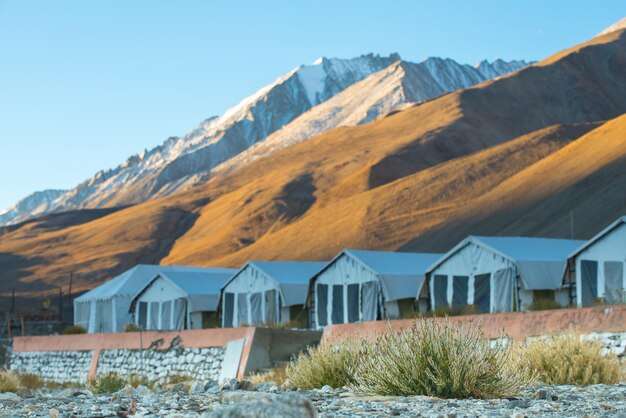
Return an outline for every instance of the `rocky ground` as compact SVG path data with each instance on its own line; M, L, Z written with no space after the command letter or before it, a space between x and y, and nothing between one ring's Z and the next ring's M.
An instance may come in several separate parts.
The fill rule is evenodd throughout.
M345 390L327 387L311 391L285 391L270 383L262 383L256 388L244 381L243 389L237 382L232 382L221 390L215 385L192 384L189 392L186 386L179 384L166 391L154 392L142 386L135 389L128 387L114 394L104 395L95 395L85 389L70 389L51 391L35 391L21 390L18 394L8 393L0 394L0 416L56 417L124 417L128 416L199 417L336 417L352 416L449 417L617 417L626 418L626 384L614 385L597 385L585 387L563 386L549 386L528 388L518 399L496 399L490 400L468 399L462 400L415 396L406 397L360 396Z

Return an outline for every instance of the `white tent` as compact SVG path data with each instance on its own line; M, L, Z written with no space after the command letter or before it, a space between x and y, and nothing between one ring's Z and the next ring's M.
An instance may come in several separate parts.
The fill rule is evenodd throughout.
M563 279L566 268L568 255L576 248L582 245L583 241L561 239L518 237L488 237L470 236L453 248L428 269L429 286L431 306L433 310L450 307L457 309L467 305L473 305L482 313L523 310L537 298L554 297L562 306L569 304L568 289L563 286Z
M306 299L308 284L311 277L325 266L326 262L292 262L270 261L250 261L227 282L222 289L221 305L222 323L224 327L236 327L242 324L253 324L284 323L296 318L302 309Z
M134 317L134 322L143 329L150 330L168 330L199 329L203 328L203 316L211 312L216 313L218 306L221 286L233 275L236 270L226 269L213 269L207 268L200 271L174 271L160 272L144 286L133 299L130 306L130 312Z
M324 267L310 282L308 303L310 307L311 325L317 329L329 324L346 323L375 320L381 318L396 318L400 316L401 302L413 303L422 290L425 279L426 268L442 255L440 254L428 254L356 250L348 249L343 251Z
M174 271L200 271L204 268L194 267L176 266L144 265L140 264L82 295L74 300L74 323L83 327L90 333L113 332L119 332L123 330L124 326L132 321L129 312L131 300L151 279L161 272ZM229 272L234 270L228 269L222 269Z
M626 217L621 217L577 249L570 256L569 262L570 268L569 281L573 284L572 293L573 300L579 307L593 305L599 298L608 303L626 303L626 278L624 274L624 265L626 261Z

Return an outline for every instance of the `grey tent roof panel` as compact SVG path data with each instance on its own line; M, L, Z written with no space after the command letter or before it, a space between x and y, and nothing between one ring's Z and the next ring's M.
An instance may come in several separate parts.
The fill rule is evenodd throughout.
M145 285L133 298L131 303L130 312L134 311L136 303L143 293L159 278L167 280L186 294L190 311L212 311L216 310L222 285L237 271L235 269L211 268L203 268L190 271L183 271L177 270L161 272L152 277Z
M326 262L293 262L271 261L251 261L248 264L258 269L281 284L302 284L307 285L311 278L326 265Z
M439 258L443 255L442 254L426 253L389 252L348 249L342 251L358 260L377 274L384 276L415 276L424 275L428 267Z
M569 254L569 258L575 257L582 252L591 246L596 242L603 238L613 230L626 222L626 216L622 216L613 222L593 237L587 241L586 241L572 252Z
M232 270L227 272L223 271L182 272L162 272L158 276L163 277L169 280L184 292L189 295L206 294L219 294L222 286L237 270Z
M479 242L516 261L562 261L566 260L571 252L585 243L585 241L579 240L545 238L523 237L495 237L471 236L474 240Z
M78 302L85 302L95 300L107 300L117 296L124 296L133 297L145 287L148 282L152 280L155 276L161 273L190 272L207 270L203 267L181 266L172 266L150 265L139 264L101 285L95 288L75 299ZM211 268L211 271L221 271L231 274L236 270L231 269Z
M513 261L566 261L570 253L584 244L586 241L577 240L546 238L524 237L498 237L476 236L468 236L429 267L427 268L427 272L431 272L442 264L453 255L470 243L474 243L489 249Z

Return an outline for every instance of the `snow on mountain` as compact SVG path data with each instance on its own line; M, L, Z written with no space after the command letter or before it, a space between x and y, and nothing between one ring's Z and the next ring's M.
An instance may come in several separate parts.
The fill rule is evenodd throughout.
M403 62L396 53L385 57L369 54L351 59L320 58L310 65L300 66L243 100L220 116L214 116L201 123L199 127L182 137L171 137L159 146L132 156L118 167L100 172L70 190L53 192L46 201L39 192L24 199L0 216L0 225L15 223L42 214L73 209L103 207L137 203L155 196L170 194L207 180L213 168L233 168L292 143L298 142L337 126L362 124L404 104L418 102L516 70L527 64L520 61L506 62L498 60L493 63L483 62L475 67L459 64L451 60L432 58L418 64Z
M492 78L504 75L525 67L528 63L521 61L506 62L499 60L492 63L485 61L474 67L460 64L453 60L432 57L420 63L399 61L380 71L354 84L325 102L309 110L267 138L215 168L212 173L192 176L187 180L187 184L200 183L216 172L230 171L249 162L266 156L279 149L305 140L319 134L340 126L354 126L362 124L404 107L431 99L449 92L470 87Z
M54 205L56 201L65 191L61 190L50 189L50 190L39 191L21 200L11 207L0 213L0 225L11 223L12 220L19 218L22 214L37 213L48 213Z
M599 36L603 35L616 31L626 29L626 17L620 20L614 24L610 26L601 32L596 36Z

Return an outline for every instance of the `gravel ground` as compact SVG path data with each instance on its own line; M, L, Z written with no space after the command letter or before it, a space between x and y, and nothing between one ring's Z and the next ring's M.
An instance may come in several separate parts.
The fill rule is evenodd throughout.
M23 390L16 394L10 393L0 394L0 416L57 417L107 417L124 416L203 417L328 417L360 416L441 417L615 417L626 418L626 382L619 385L597 385L585 387L563 386L546 386L529 388L517 399L496 399L490 400L468 399L463 400L413 396L407 397L359 396L345 390L327 387L311 391L284 391L271 384L262 384L254 389L251 384L243 386L249 390L235 389L239 385L235 383L221 391L217 386L194 383L190 394L181 383L165 391L154 393L142 386L136 389L128 387L112 395L94 395L86 390L62 390L43 392Z

